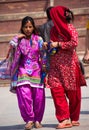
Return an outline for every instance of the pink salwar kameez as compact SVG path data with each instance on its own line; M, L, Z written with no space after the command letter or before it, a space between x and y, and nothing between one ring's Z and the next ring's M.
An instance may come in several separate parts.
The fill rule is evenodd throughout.
M46 64L46 55L42 47L43 43L43 42L42 38L37 35L32 34L31 39L22 38L17 47L15 53L14 60L11 67L12 85L15 81L15 86L13 84L12 86L11 91L15 90L17 95L18 103L20 109L21 115L24 121L27 123L30 121L34 121L33 122L37 121L40 123L42 120L44 112L45 104L45 98L44 85L41 81L42 66ZM17 78L15 78L16 80L13 78L15 74L16 72L17 74ZM16 39L12 41L14 42L15 41L16 43ZM17 41L18 43L18 38Z

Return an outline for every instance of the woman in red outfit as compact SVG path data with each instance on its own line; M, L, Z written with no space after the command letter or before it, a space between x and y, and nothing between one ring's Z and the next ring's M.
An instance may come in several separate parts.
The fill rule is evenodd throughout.
M48 75L48 83L50 87L56 111L56 118L58 119L59 123L57 127L56 126L57 129L71 127L76 125L79 126L79 119L81 104L81 86L85 86L86 84L86 82L84 76L83 76L79 65L79 61L75 50L78 44L78 34L75 29L71 22L73 19L73 13L67 8L62 6L59 6L52 8L50 12L52 20L54 24L54 27L52 27L51 32L51 40L53 41L51 45L51 47L58 47L58 50L56 54L50 56L50 69Z

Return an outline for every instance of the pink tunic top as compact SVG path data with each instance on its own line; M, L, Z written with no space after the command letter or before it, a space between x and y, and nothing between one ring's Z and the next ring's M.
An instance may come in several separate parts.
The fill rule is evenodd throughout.
M18 73L17 86L19 86L25 84L30 84L32 88L33 87L36 87L43 88L44 85L41 83L41 79L42 65L45 65L46 63L45 53L44 50L42 50L43 41L42 38L37 35L32 35L30 40L23 38L18 45L16 50L14 60L11 67L11 73L12 77L13 77L17 69Z

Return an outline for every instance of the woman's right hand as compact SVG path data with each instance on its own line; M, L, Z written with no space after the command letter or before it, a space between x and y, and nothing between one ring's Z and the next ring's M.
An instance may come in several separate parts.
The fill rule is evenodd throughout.
M17 35L18 39L25 38L26 37L25 34L19 34Z

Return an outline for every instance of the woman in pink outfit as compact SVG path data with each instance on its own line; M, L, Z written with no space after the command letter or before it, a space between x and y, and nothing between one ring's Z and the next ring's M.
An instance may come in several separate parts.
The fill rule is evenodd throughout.
M34 21L31 17L27 16L24 19L23 17L21 28L21 33L24 34L22 38L19 41L17 36L12 39L13 43L15 42L15 45L17 42L17 45L14 56L14 59L11 65L11 70L12 84L13 84L15 80L15 87L12 85L12 90L14 89L16 92L18 101L18 105L20 110L21 115L23 119L26 123L25 128L26 130L30 130L34 124L36 128L38 128L42 127L41 122L43 118L44 111L45 105L45 96L44 85L41 81L41 75L43 71L45 71L46 60L45 56L46 56L45 52L43 49L43 39L39 36L37 35ZM16 76L14 75L17 74Z

